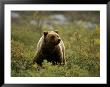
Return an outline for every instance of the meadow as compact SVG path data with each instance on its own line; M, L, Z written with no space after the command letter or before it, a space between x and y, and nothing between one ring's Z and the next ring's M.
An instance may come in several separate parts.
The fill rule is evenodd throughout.
M77 12L77 14L69 14L72 12L67 12L59 13L65 15L65 17L69 17L68 16L71 18L68 18L69 21L61 19L66 22L60 24L59 21L51 20L53 24L53 26L52 27L48 26L51 24L45 19L48 18L49 20L50 15L60 14L56 12L53 13L49 12L44 17L44 14L32 12L17 12L22 15L17 17L17 14L11 18L11 76L14 77L99 77L100 75L100 25L96 18L99 17L99 13L97 12L92 14L92 11L91 13L83 12L82 14ZM62 66L60 65L53 65L45 60L44 59L43 66L44 67L40 67L36 64L32 64L33 58L34 57L36 52L37 52L36 48L38 40L43 35L43 31L50 31L52 30L58 30L60 36L64 42L65 46L65 54L66 64ZM90 21L93 22L96 20L94 25L88 27L84 25L90 25ZM33 18L36 19L37 23L37 25L35 21L28 22ZM46 21L45 22L45 23L42 22ZM40 14L41 16L38 15Z

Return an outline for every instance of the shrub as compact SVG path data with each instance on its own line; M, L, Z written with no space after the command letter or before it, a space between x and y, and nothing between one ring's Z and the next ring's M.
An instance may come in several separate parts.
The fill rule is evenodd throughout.
M37 41L39 40L40 36L39 32L33 32L32 28L31 30L31 25L30 27L24 26L23 25L19 27L19 26L13 24L12 27L12 31L11 50L11 67L12 71L11 74L12 76L23 77L63 77L83 77L96 76L100 76L100 30L98 26L94 29L84 29L84 27L80 27L74 24L74 22L72 23L66 24L63 26L58 26L59 32L60 35L64 42L66 51L65 54L67 63L64 66L56 65L55 66L45 60L44 59L43 66L44 67L40 67L36 64L33 65L32 62L36 49ZM44 30L49 30L48 26L47 28L46 26Z
M25 53L25 49L24 51L25 47L24 44L17 41L14 41L12 38L11 43L11 64L12 72L12 76L16 76L17 72L18 74L20 70L23 70L29 68L31 65L31 61L26 58L24 54Z

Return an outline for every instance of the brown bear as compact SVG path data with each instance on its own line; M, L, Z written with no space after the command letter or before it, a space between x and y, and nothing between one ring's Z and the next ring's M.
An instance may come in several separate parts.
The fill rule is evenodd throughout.
M53 65L59 64L64 65L65 63L65 47L63 42L60 37L58 33L58 31L47 31L49 32L44 32L43 36L42 36L38 42L37 47L37 52L34 58L33 63L35 63L35 61L38 65L42 66L42 63L45 58L48 62L52 62Z

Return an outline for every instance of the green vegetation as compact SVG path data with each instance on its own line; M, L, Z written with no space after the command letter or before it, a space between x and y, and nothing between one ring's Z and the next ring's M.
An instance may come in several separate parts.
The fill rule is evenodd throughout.
M11 76L16 77L96 77L100 76L100 32L99 23L96 23L96 26L92 29L87 29L82 25L84 22L83 20L80 25L80 26L76 24L76 22L72 20L66 24L61 25L59 24L54 24L59 32L60 37L61 37L64 42L66 50L65 49L66 53L65 55L66 57L66 65L62 66L58 65L55 65L55 66L45 60L44 59L43 66L44 67L40 67L35 64L33 66L32 61L34 56L37 50L36 49L37 43L39 39L41 36L41 31L48 31L52 30L47 26L45 25L41 25L44 27L41 27L35 26L29 23L29 21L33 15L30 17L27 16L31 14L26 15L25 12L21 14L23 14L19 20L17 19L16 18L12 20L11 27ZM87 18L88 14L87 15L85 11L86 18L91 20L92 18L88 17ZM43 18L42 17L38 19L44 19L45 19L45 15ZM68 13L65 12L64 15ZM68 17L72 16L70 14L67 14L71 16ZM34 13L34 15L35 15L34 11L32 14Z

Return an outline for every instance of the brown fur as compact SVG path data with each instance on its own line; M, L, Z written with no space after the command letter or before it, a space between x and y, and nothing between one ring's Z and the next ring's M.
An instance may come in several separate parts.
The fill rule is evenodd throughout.
M35 62L39 65L42 65L43 60L45 59L49 62L53 62L51 63L55 65L56 64L65 64L65 49L63 41L61 39L58 34L58 31L51 31L49 32L44 32L44 34L40 39L38 42L37 47L37 52L34 58L34 62L33 60L34 64Z

